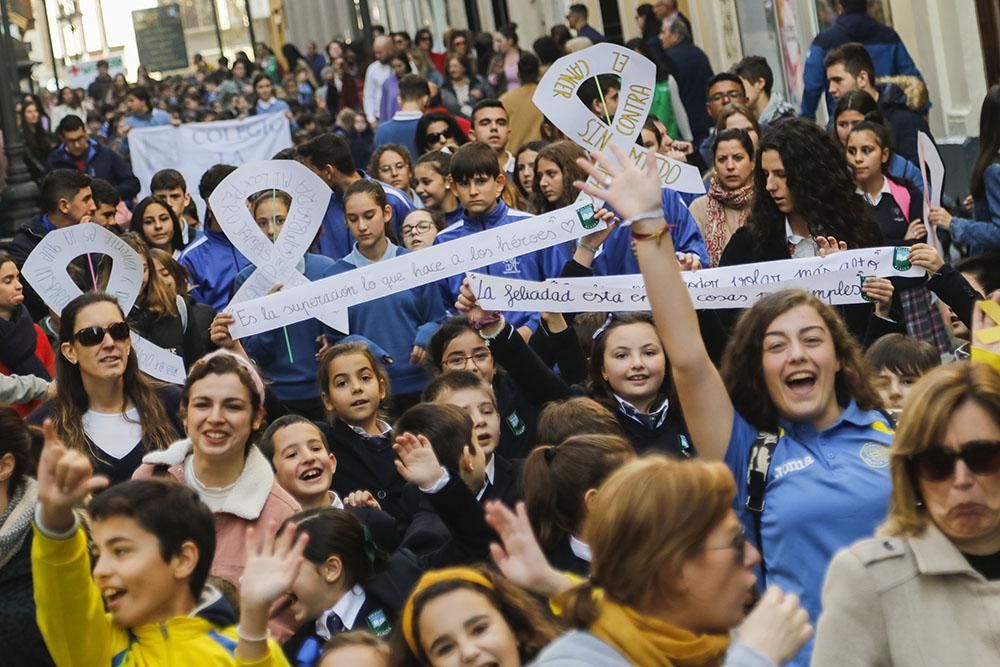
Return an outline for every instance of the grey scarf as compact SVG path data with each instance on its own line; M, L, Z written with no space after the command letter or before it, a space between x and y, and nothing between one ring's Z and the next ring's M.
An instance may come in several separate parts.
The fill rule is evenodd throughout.
M23 482L14 493L5 511L0 514L0 569L20 550L25 538L29 535L35 507L37 503L37 483L33 478L25 477Z

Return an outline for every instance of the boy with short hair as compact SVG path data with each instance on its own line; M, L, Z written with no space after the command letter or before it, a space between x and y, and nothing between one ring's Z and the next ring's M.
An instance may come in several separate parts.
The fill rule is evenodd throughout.
M304 543L293 545L287 530L271 547L248 531L247 577L241 592L241 622L238 629L232 625L233 613L216 590L204 587L216 546L213 515L190 489L170 480L132 480L98 494L89 504L94 556L92 575L87 539L73 510L86 496L107 486L107 478L95 476L87 454L64 447L48 420L44 423L45 443L38 465L38 495L32 551L32 572L39 627L55 663L62 666L158 664L169 654L180 664L217 665L288 665L277 643L266 638L269 606L287 589L286 578L295 575Z
M116 224L116 217L119 205L123 200L117 189L109 182L95 177L91 182L91 188L95 207L94 222L112 231L121 231Z
M899 333L893 333L881 337L866 350L865 357L872 371L873 383L881 398L885 409L897 413L903 408L907 396L920 378L941 363L941 358L934 346L922 340Z
M498 165L495 151L486 143L472 142L457 149L452 157L450 169L452 191L465 210L463 219L441 231L435 240L435 245L529 218L529 213L512 209L500 198L507 178ZM554 264L546 258L556 250L550 248L533 252L501 262L497 262L474 270L479 273L526 280L539 281L559 276L546 274L545 267ZM527 341L538 322L538 313L510 312L504 315ZM446 309L452 309L459 293L464 276L460 274L440 281Z
M187 189L186 182L182 174L174 169L163 169L156 172L153 176L150 183L151 195L160 197L166 201L178 219L187 223L182 226L182 238L185 246L197 239L202 234L197 226L197 218L192 225L189 219L185 217L185 210L191 202L190 194Z
M453 405L463 410L472 419L474 440L484 452L486 484L479 501L495 499L501 500L511 508L521 499L520 486L520 477L523 460L519 459L512 461L496 453L500 438L500 414L493 388L474 372L461 370L441 374L430 383L424 391L422 399L428 402Z

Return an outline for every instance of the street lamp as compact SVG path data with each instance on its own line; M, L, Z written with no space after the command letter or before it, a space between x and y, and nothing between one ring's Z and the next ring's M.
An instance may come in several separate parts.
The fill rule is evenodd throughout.
M8 161L7 188L3 196L8 214L0 231L0 237L9 238L19 228L40 212L38 206L39 191L28 170L24 159L25 147L15 116L15 99L19 96L17 71L10 26L7 0L0 0L0 22L2 26L0 37L0 128L3 132L6 154Z

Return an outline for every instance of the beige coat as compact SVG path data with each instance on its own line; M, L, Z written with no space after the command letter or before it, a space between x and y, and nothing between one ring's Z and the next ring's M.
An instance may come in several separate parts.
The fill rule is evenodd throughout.
M922 536L907 538L875 538L861 541L836 555L828 571L822 598L823 612L819 620L812 662L813 667L882 666L911 667L995 667L1000 665L1000 581L989 582L973 569L953 544L932 524Z

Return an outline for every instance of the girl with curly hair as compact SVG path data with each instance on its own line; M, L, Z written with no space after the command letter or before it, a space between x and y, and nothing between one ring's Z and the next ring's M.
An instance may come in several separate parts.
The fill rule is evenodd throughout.
M856 187L842 151L820 127L805 119L792 119L775 127L763 137L755 159L753 204L747 224L734 232L720 259L720 266L727 266L824 255L841 250L881 246L883 242L882 236L863 199L856 195ZM838 307L850 333L866 344L887 333L905 333L901 318L890 312L893 294L892 282L883 278L868 278L862 288L865 296L875 304L863 303Z
M656 327L669 357L675 386L688 429L703 459L726 462L737 482L735 507L763 558L761 568L766 583L799 596L813 623L819 618L821 582L834 552L870 534L885 517L891 486L888 467L893 431L891 421L879 410L881 403L859 348L835 310L804 291L788 290L768 295L743 314L723 358L721 370L714 367L700 334L697 316L679 270L663 217L634 221L632 228L635 250L648 292ZM654 169L611 167L610 190L584 185L584 191L602 198L628 219L655 206L661 188ZM776 188L775 165L766 159L769 189L760 195L772 201L754 207L764 209L764 220L774 223L777 199L791 218L798 208L786 205L785 198L802 195L799 184ZM807 218L820 229L841 232L844 213L830 214L830 227ZM849 214L862 202L851 190L851 201L839 200ZM826 173L831 182L848 177L843 166ZM808 665L810 649L807 645L792 664ZM772 132L800 124L792 119ZM807 212L823 206L808 200Z

